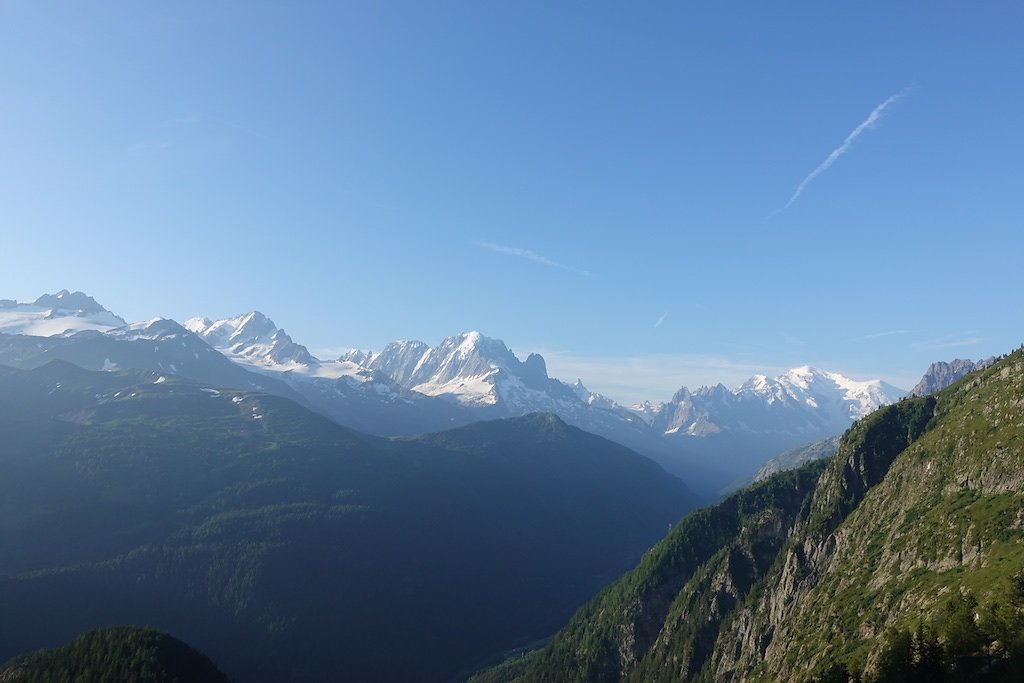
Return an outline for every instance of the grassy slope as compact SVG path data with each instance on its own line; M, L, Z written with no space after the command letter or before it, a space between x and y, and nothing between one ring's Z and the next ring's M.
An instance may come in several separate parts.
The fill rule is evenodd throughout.
M857 671L876 664L887 632L936 621L950 596L969 595L979 603L977 618L983 627L1024 562L1024 352L1019 351L930 398L908 399L863 419L845 435L838 454L827 463L780 475L684 519L636 568L585 606L546 648L479 675L479 681L700 680L807 680L840 661ZM760 507L748 503L759 491L790 492L790 496L760 496ZM753 539L760 540L761 553L755 552Z
M889 628L915 628L917 621L935 621L947 595L969 591L982 605L978 619L985 619L985 607L1007 593L1012 576L1024 567L1024 357L1019 351L987 370L973 375L938 394L929 430L906 448L835 533L835 550L820 569L820 578L806 589L799 606L782 624L789 633L770 646L766 662L755 669L766 680L778 680L777 670L792 671L791 680L800 680L807 670L821 669L835 661L847 661L852 669L861 669L878 655L881 634Z
M534 681L594 681L617 680L625 674L636 673L642 681L650 664L644 657L658 644L664 623L676 624L669 641L691 668L699 668L708 654L708 637L732 606L769 567L780 546L785 542L784 531L801 508L823 465L815 463L795 471L787 472L736 494L718 505L688 514L659 544L646 553L638 566L585 605L547 647L478 676L477 681L529 680ZM726 586L720 580L725 567L733 575L742 577L739 585Z

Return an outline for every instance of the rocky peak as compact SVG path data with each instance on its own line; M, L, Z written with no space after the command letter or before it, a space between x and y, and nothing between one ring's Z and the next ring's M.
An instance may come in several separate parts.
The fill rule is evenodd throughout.
M70 292L65 288L54 294L43 294L33 302L36 306L64 311L74 311L84 313L93 313L108 312L105 308L90 296L80 291Z
M674 394L671 400L672 403L684 403L692 398L692 394L687 387L683 386Z
M338 360L344 362L349 362L364 366L368 366L375 357L373 351L365 351L357 349L350 349L350 350L342 354L338 357Z
M539 354L531 353L521 367L521 376L525 384L530 387L540 390L544 389L549 380L544 359Z
M198 335L215 348L223 352L247 358L254 361L277 364L294 363L302 365L310 365L317 362L304 346L298 344L282 329L278 328L272 320L257 310L222 320L211 321L207 318L193 318L186 322L185 327Z
M931 364L915 387L911 390L910 394L916 396L924 396L945 388L971 372L985 368L994 362L994 357L991 357L975 362L970 359L956 359L950 362L939 361Z
M407 388L413 385L412 379L417 369L431 349L426 343L415 340L389 342L380 352L374 355L367 365L367 367L390 377L398 384Z
M720 383L713 386L702 386L692 394L702 398L710 398L722 400L732 395L729 389L722 384Z

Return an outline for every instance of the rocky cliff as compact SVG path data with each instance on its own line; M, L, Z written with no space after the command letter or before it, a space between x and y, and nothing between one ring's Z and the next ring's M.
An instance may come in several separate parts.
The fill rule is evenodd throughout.
M933 670L937 680L1015 680L1024 651L1024 349L930 396L904 399L859 421L844 435L834 458L780 474L686 518L628 574L584 607L547 647L482 675L480 680L565 681L773 681L894 680L892 671Z

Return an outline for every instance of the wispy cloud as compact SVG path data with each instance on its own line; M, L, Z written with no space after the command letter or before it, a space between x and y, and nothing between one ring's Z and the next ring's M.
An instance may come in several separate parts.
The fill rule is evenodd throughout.
M660 327L665 321L668 315L666 310L665 312L661 314L653 326L656 328Z
M784 334L783 337L785 342L790 345L804 346L807 344L804 340L792 335L788 334Z
M550 267L569 271L588 276L593 275L589 271L583 270L570 265L557 262L547 257L527 249L506 246L488 242L482 242L477 245L491 251L524 259L536 263Z
M856 337L849 340L851 342L855 342L871 340L891 336L904 335L910 332L907 330L893 330L889 331L886 331L869 334Z
M809 184L817 177L833 165L841 156L847 152L857 138L865 131L875 126L887 108L907 94L910 90L906 88L891 96L874 108L867 118L858 125L844 140L840 146L835 149L808 175L800 183L789 200L782 208L775 211L772 215L778 214L787 209L799 198Z
M984 337L978 336L973 331L954 335L948 335L935 339L914 344L915 347L926 349L939 349L960 347L976 345L985 341Z

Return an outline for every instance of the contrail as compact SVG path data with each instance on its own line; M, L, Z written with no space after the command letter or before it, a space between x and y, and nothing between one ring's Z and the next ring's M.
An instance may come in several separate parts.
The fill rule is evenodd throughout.
M789 201L772 215L782 212L791 206L801 195L806 187L818 176L834 164L837 159L847 152L853 143L865 130L874 127L886 109L909 92L909 89L905 88L887 99L872 110L868 117L855 128L845 139L842 144L830 153L826 159L807 176L803 180L798 186Z
M506 246L488 242L478 242L478 246L488 250L521 258L550 267L574 272L588 276L593 275L589 271L583 270L570 265L563 264L552 260L547 257L527 249Z

